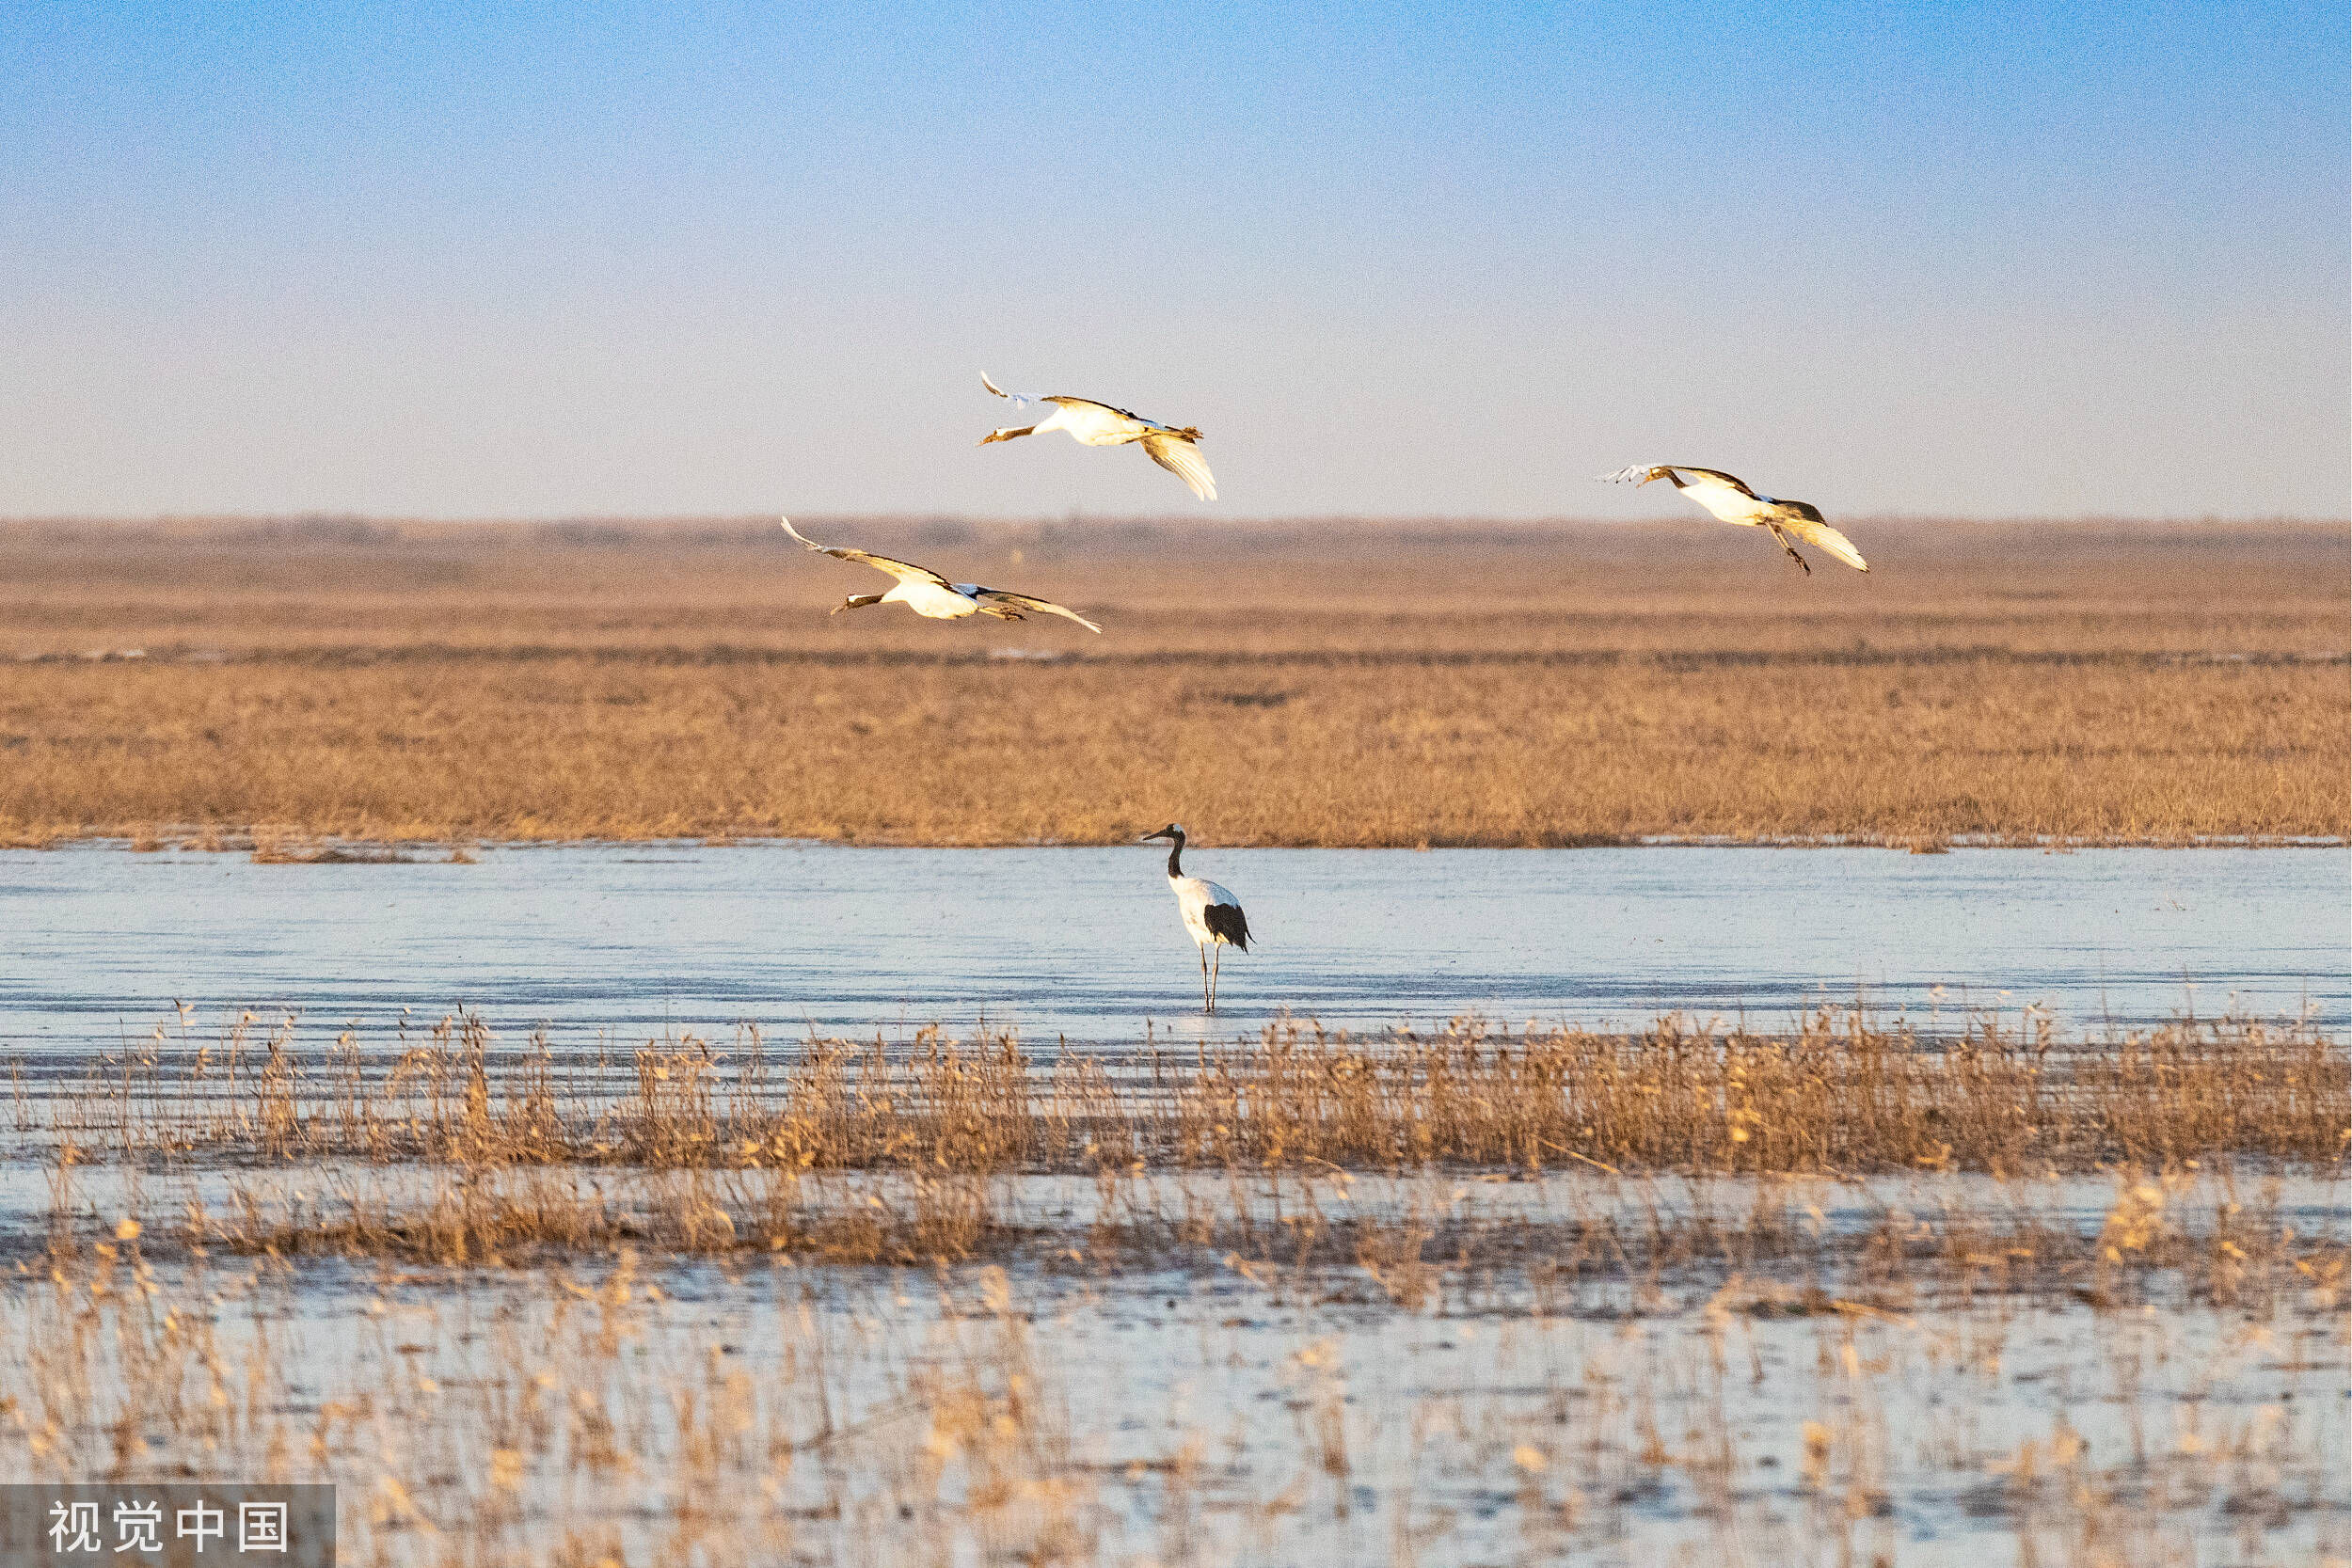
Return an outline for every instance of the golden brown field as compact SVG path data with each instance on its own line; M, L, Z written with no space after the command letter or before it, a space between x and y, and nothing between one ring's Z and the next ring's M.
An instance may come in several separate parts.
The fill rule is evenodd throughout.
M1934 843L1959 835L2128 843L2352 833L2352 591L2342 526L2007 525L1860 519L1850 530L1875 564L1867 578L1830 564L1804 578L1758 538L1698 522L1659 526L1038 524L803 519L807 531L1068 602L1104 622L1102 638L1062 622L928 624L893 606L827 617L843 594L884 586L875 573L804 554L766 519L682 525L14 524L0 532L1 835L23 844L83 835L311 838L437 840L767 834L910 843L1106 842L1180 816L1210 843L1310 845L1548 845L1679 834Z

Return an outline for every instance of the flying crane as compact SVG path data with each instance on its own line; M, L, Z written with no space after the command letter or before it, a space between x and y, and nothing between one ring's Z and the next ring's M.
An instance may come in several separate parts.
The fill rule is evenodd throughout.
M1104 403L1074 396L1005 392L982 372L981 380L989 392L1015 403L1017 408L1040 401L1057 405L1055 413L1037 423L1018 428L1001 427L987 434L978 444L984 445L1057 430L1066 431L1081 443L1091 447L1139 443L1153 462L1181 477L1197 497L1206 501L1217 499L1215 481L1197 446L1202 433L1194 427L1170 427Z
M930 569L850 547L821 546L801 535L787 517L780 519L786 531L809 550L876 568L898 578L896 587L881 594L852 594L830 613L879 603L902 603L922 617L957 620L979 613L1006 621L1023 621L1030 610L1067 618L1099 634L1100 626L1057 603L1016 593L971 583L953 583Z
M1722 471L1684 465L1633 466L1601 477L1602 482L1644 484L1662 478L1722 521L1735 525L1765 528L1790 557L1810 576L1810 565L1790 542L1790 535L1826 552L1857 570L1868 572L1867 562L1844 535L1825 522L1820 511L1810 503L1777 499L1756 493L1738 478Z

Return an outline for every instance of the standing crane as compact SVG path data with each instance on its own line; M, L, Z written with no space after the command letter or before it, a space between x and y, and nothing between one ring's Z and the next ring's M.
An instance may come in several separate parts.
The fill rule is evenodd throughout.
M1216 499L1215 481L1197 446L1202 432L1193 427L1170 427L1111 405L1074 396L1005 392L982 373L983 386L993 394L1014 402L1017 407L1039 402L1057 404L1056 412L1040 422L1025 427L994 429L980 440L983 445L1057 430L1066 431L1083 445L1104 447L1138 442L1151 460L1179 476L1200 499Z
M1007 621L1025 620L1027 611L1044 612L1069 619L1099 634L1099 626L1053 602L1008 591L969 583L954 583L927 568L850 547L821 546L802 536L787 517L780 519L786 531L811 551L875 568L898 578L896 587L883 593L850 596L831 613L879 603L901 603L926 618L957 619L981 614Z
M1140 837L1138 843L1165 839L1172 841L1166 872L1185 931L1197 944L1201 962L1205 1011L1215 1012L1218 949L1229 944L1247 952L1250 938L1246 913L1232 893L1217 883L1184 875L1180 861L1187 838L1183 825L1172 823Z
M1851 567L1867 573L1867 562L1844 535L1825 522L1820 511L1810 503L1776 499L1757 493L1737 478L1722 471L1682 465L1630 467L1601 477L1603 482L1645 484L1661 477L1720 520L1733 525L1764 528L1809 577L1812 568L1790 542L1790 535L1825 551Z

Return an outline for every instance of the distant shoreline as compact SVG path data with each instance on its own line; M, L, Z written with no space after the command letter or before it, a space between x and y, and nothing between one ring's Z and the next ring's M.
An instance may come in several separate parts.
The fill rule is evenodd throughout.
M1105 848L1126 846L1128 838L1011 843L792 838L752 834L646 838L597 837L453 841L444 839L265 839L247 828L215 833L216 843L201 845L202 829L181 827L157 831L155 843L110 834L60 835L40 844L0 842L0 851L217 854L248 855L261 863L433 863L477 853L557 849L936 849L946 851ZM1635 838L1563 843L1327 844L1244 843L1220 846L1226 849L1352 852L1359 851L1442 853L1454 850L1549 852L1603 849L1875 849L1915 854L1980 851L2035 851L2062 854L2110 849L2214 850L2220 849L2339 849L2352 847L2350 837L2221 835L2179 839L2064 840L1967 835L1933 842L1826 835L1805 838L1650 835Z
M771 837L909 845L1110 843L1177 816L1223 845L1535 847L1659 842L2162 845L2352 839L2352 531L2335 525L1957 526L1842 518L1874 569L1799 572L1760 535L1705 520L1575 529L1068 521L986 528L946 517L825 525L871 548L1073 606L1103 626L926 622L891 606L832 613L871 574L794 549L771 518L687 526L278 524L0 529L0 843L233 834L385 844Z

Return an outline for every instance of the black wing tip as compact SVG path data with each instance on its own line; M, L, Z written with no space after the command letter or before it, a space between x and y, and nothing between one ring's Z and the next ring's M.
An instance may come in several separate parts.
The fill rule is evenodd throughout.
M1203 911L1203 919L1212 934L1227 943L1247 952L1250 939L1246 914L1238 905L1210 904Z

